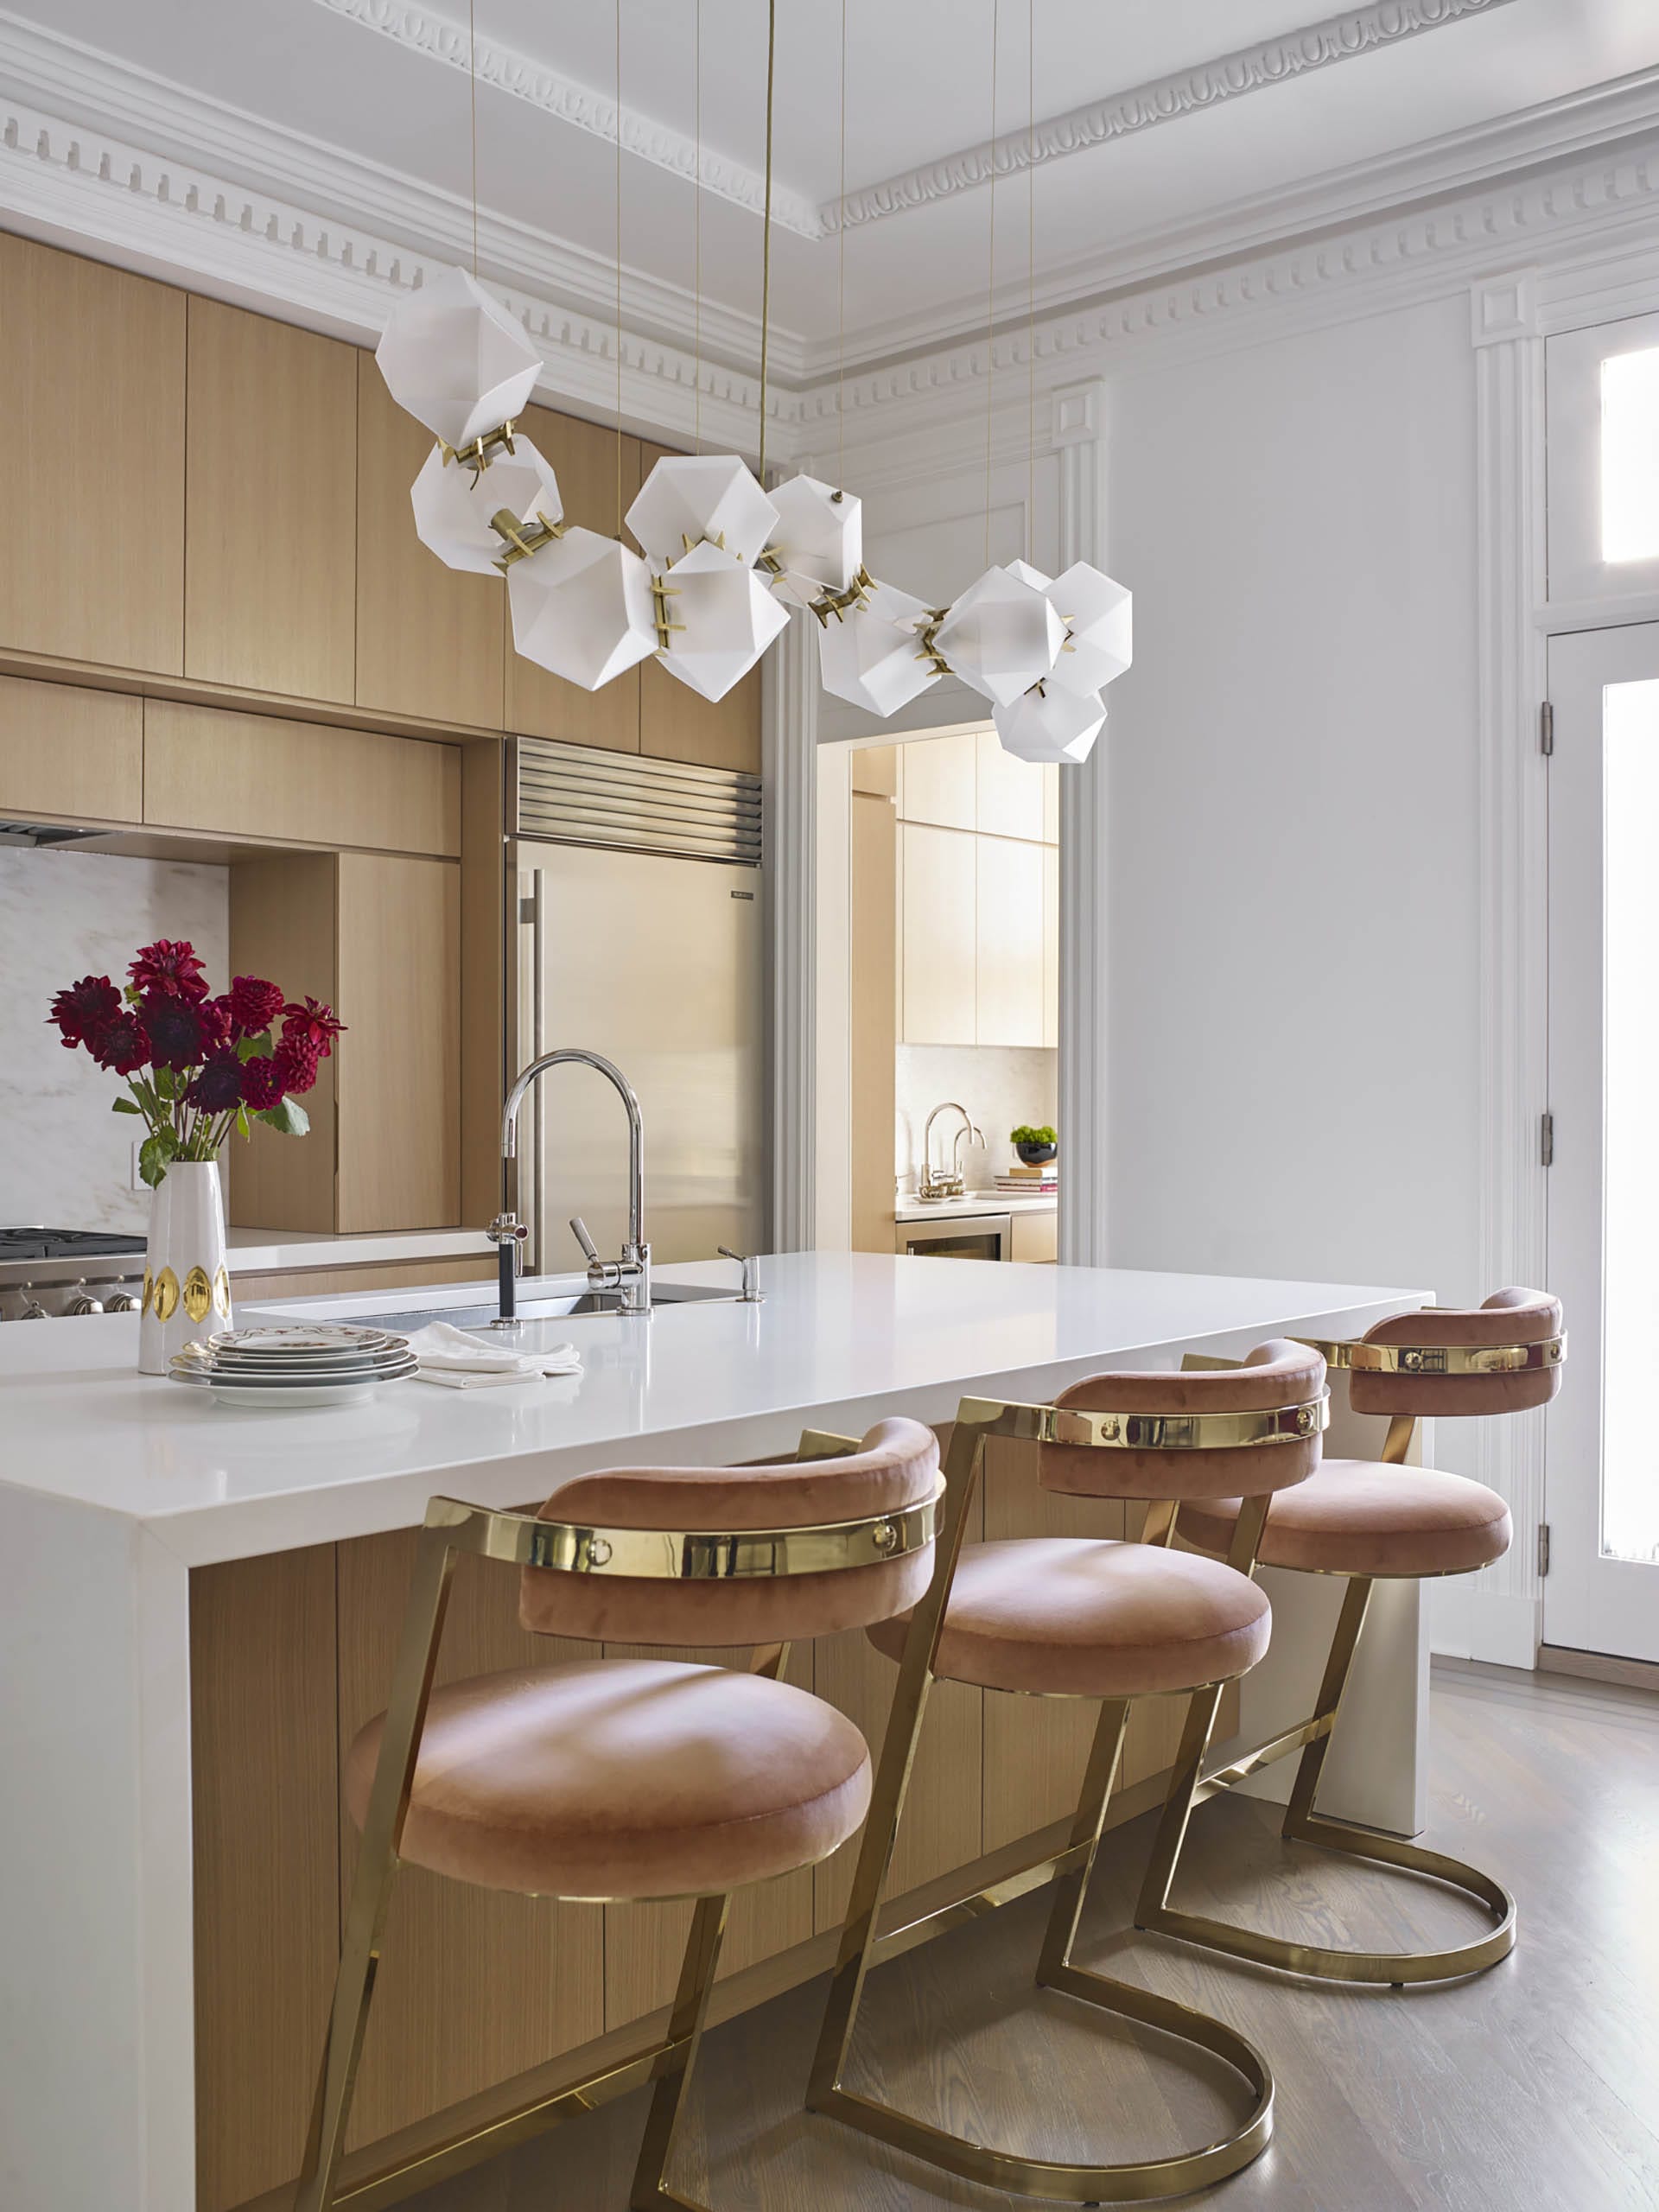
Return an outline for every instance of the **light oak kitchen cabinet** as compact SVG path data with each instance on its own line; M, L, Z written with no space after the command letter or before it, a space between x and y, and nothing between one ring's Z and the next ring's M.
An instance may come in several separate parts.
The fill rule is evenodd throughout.
M1044 1042L1045 915L1043 845L1011 837L981 836L974 838L976 869L976 1042L982 1046L1040 1046Z
M0 678L0 815L136 823L141 817L143 780L143 701L133 696L22 679Z
M902 888L900 961L903 1039L906 1044L971 1045L976 1041L976 838L971 834L907 821L900 825Z
M180 290L7 233L0 233L0 421L7 425L4 548L0 548L0 647L141 671L179 674L183 654L186 297Z
M327 701L351 702L354 697L358 350L345 343L203 297L188 301L184 673L213 682Z

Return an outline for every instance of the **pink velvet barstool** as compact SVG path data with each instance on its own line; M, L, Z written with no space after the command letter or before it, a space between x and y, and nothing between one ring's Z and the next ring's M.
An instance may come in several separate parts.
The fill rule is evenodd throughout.
M1124 1373L1090 1377L1046 1406L964 1399L946 1459L946 1516L929 1591L908 1618L874 1623L867 1633L900 1669L810 2087L809 2106L975 2183L1071 2202L1134 2202L1184 2193L1224 2179L1257 2156L1271 2135L1273 2083L1268 2063L1251 2043L1214 2018L1074 1964L1071 1954L1135 1699L1188 1690L1212 1717L1226 1683L1254 1666L1268 1646L1269 1604L1249 1574L1269 1499L1288 1496L1316 1470L1327 1413L1325 1360L1308 1346L1281 1340L1257 1348L1241 1366L1207 1373ZM925 1917L948 1924L1054 1880L1055 1891L1036 1977L1041 1985L1175 2037L1224 2059L1243 2080L1252 2097L1248 2117L1218 2141L1159 2158L1096 2164L1038 2158L972 2141L846 2084L859 2007L869 1967L916 1938L920 1922L897 1931L880 1928L878 1916L930 1683L939 1678L1013 1694L1093 1699L1102 1708L1068 1844L978 1893L950 1900ZM1037 1538L965 1545L963 1529L988 1437L1037 1440L1041 1484L1057 1491L1146 1505L1140 1541ZM1170 1548L1180 1502L1239 1491L1249 1499L1225 1564Z
M1204 1766L1207 1734L1196 1708L1190 1715L1137 1911L1137 1924L1273 1967L1320 1979L1404 1986L1471 1974L1497 1963L1516 1943L1516 1902L1503 1886L1475 1867L1414 1844L1318 1815L1314 1798L1376 1580L1434 1578L1475 1572L1503 1555L1511 1541L1510 1514L1496 1491L1460 1476L1404 1464L1419 1420L1502 1414L1542 1406L1557 1395L1566 1350L1560 1304L1549 1294L1511 1287L1471 1310L1431 1308L1387 1318L1358 1339L1320 1343L1328 1364L1350 1370L1351 1409L1390 1421L1380 1460L1327 1459L1306 1483L1273 1499L1259 1546L1259 1564L1346 1579L1347 1589L1311 1719L1217 1770ZM1173 1908L1169 1900L1192 1812L1206 1796L1298 1749L1302 1756L1282 1827L1283 1837L1433 1879L1468 1895L1491 1916L1491 1929L1468 1944L1432 1951L1385 1953L1294 1942ZM1179 1536L1212 1554L1225 1554L1236 1538L1240 1499L1189 1500L1179 1512Z
M780 1680L791 1641L868 1625L912 1605L929 1586L941 1484L936 1437L914 1421L887 1420L856 1443L809 1433L795 1462L731 1469L625 1469L573 1479L535 1516L433 1499L423 1530L389 1709L362 1731L347 1754L346 1800L362 1837L296 2212L314 2212L384 2190L398 2196L636 2086L655 2082L630 2202L637 2212L702 2212L666 2181L714 1982L732 1891L816 1864L857 1830L870 1799L870 1754L856 1727L828 1703ZM401 1862L480 1886L573 1900L697 1899L667 2037L561 2092L371 2176L340 2183L340 2162L391 1889ZM749 1672L690 1663L611 1659L512 1670L432 1687L452 1567L462 1551L520 1567L519 1619L531 1631L602 1640L755 1648Z

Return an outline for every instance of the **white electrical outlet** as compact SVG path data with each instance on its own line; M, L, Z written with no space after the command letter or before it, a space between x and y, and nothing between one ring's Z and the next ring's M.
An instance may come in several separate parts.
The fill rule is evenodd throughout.
M148 1187L144 1183L141 1171L141 1160L142 1140L132 1142L130 1152L130 1188L136 1192L145 1192Z

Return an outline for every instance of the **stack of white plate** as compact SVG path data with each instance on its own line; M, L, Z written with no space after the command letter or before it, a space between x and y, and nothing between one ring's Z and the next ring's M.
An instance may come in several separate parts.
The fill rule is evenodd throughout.
M407 1338L382 1330L338 1325L270 1325L222 1332L187 1346L171 1360L169 1371L172 1380L209 1390L222 1402L251 1408L293 1408L350 1404L365 1398L384 1384L404 1381L417 1370Z

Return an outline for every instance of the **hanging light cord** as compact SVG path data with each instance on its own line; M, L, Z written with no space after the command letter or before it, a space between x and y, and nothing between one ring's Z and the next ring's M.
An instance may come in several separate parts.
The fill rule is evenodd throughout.
M986 391L984 548L987 569L990 567L993 395L995 362L994 340L994 310L995 261L996 112L999 15L999 0L992 0L990 161L987 312L988 359Z
M478 137L477 130L477 68L475 22L475 0L470 0L468 15L472 218L472 260L474 278L477 278L479 264Z
M846 191L847 39L847 0L841 0L839 183L838 219L837 424L836 485L838 492L844 489L844 423L845 419L844 380Z
M621 0L614 0L615 146L614 161L615 334L616 435L615 472L616 491L616 532L620 538L623 525L623 405L621 213L622 167L621 36Z
M768 25L766 111L765 196L763 229L762 321L760 379L759 480L765 487L766 463L769 354L771 232L772 213L776 0L768 0Z
M1028 127L1027 135L1027 379L1028 448L1027 519L1027 561L1033 561L1035 493L1035 416L1034 270L1034 177L1035 174L1034 99L1034 0L1027 0Z
M701 454L701 404L702 186L702 0L696 0L695 16L695 67L694 294L694 448Z

